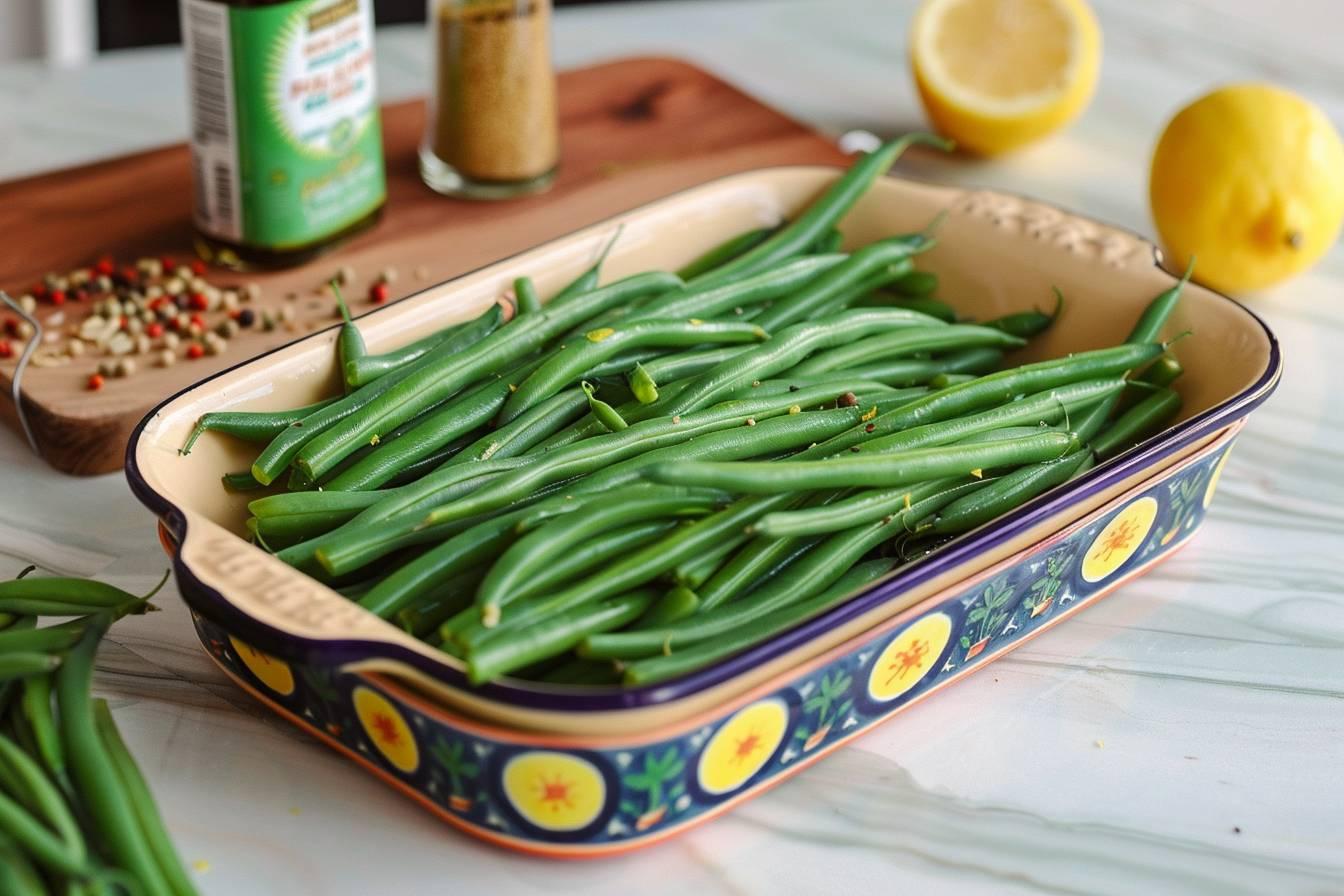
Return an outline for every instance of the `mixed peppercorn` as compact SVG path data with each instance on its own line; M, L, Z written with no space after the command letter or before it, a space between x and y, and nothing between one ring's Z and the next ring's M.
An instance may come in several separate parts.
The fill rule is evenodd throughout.
M80 358L101 357L96 371L87 375L86 388L97 391L110 379L128 377L145 365L168 367L181 358L192 360L225 353L230 341L246 330L272 331L280 326L298 332L298 295L290 292L277 307L262 307L263 288L257 283L223 285L207 280L208 267L201 261L180 262L168 256L141 258L132 265L120 265L107 255L90 266L45 276L17 299L28 315L42 315L43 343L30 359L33 367L59 367ZM12 314L0 321L0 360L13 358L34 334L30 323ZM374 279L367 292L370 303L381 305L388 301L396 269L386 268ZM345 265L337 273L336 280L346 286L355 279L355 270Z

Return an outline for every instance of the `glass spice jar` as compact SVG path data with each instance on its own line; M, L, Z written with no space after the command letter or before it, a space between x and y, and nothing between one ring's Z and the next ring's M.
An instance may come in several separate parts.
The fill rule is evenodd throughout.
M431 92L428 125L420 151L420 169L425 183L442 194L494 200L545 190L552 183L558 160L558 124L555 77L550 52L551 0L429 0L428 12L433 50L434 83Z

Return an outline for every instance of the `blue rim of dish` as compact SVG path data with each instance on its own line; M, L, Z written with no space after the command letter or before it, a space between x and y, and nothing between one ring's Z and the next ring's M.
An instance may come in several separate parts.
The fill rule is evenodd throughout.
M199 579L176 551L172 561L180 592L193 610L264 651L310 664L335 667L372 660L400 662L448 686L504 705L560 712L587 712L624 710L668 704L723 683L804 644L829 629L845 623L1005 542L1069 507L1110 488L1189 445L1243 418L1273 393L1283 372L1280 346L1273 332L1257 314L1231 297L1211 289L1212 293L1236 306L1261 328L1269 342L1269 359L1260 377L1241 392L1102 464L1067 485L1053 489L994 522L969 533L902 568L896 575L825 613L708 668L672 680L641 687L574 688L513 680L472 687L461 669L396 644L360 639L314 639L297 637L253 618ZM178 507L147 484L135 456L144 429L166 406L208 382L340 326L334 325L236 364L181 390L157 405L136 426L127 444L125 471L133 495L162 521L178 546L188 537L186 517ZM756 169L728 175L676 192L586 226L586 231L707 184L769 169ZM1152 248L1154 267L1177 279L1162 267L1161 249L1129 229L1105 225L1130 234ZM533 246L459 275L457 280L534 250ZM362 317L394 310L398 302L366 312ZM443 286L439 283L413 295ZM779 166L785 169L820 166Z

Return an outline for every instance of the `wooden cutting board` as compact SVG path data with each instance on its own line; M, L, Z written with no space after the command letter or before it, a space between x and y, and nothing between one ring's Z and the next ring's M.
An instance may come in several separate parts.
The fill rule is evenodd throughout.
M640 57L566 72L559 76L562 160L555 187L543 195L498 204L452 200L433 193L419 181L416 150L424 125L424 103L417 101L386 106L383 115L389 199L379 226L308 265L275 273L239 274L209 272L205 279L218 285L258 283L263 291L258 307L278 308L295 292L296 321L271 331L247 330L229 342L226 352L161 368L140 357L134 376L110 379L99 392L85 386L99 359L82 358L58 367L28 367L23 378L25 408L43 457L60 470L85 475L119 470L132 427L160 400L219 370L333 323L331 300L314 294L341 266L350 265L357 275L348 293L356 314L368 310L367 289L378 272L391 265L400 272L391 288L394 299L667 194L732 172L783 164L842 164L845 158L831 142L693 65L670 59ZM0 185L0 233L6 234L6 250L0 254L0 286L17 298L49 272L64 272L110 254L124 265L144 256L190 259L191 195L188 148L179 145ZM9 396L14 360L0 361L0 413L17 423ZM65 304L63 329L90 313L87 304ZM37 316L47 318L58 310L43 303Z

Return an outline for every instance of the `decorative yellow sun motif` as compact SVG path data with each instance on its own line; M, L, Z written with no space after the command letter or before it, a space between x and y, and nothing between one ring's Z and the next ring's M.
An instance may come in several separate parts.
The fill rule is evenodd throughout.
M700 788L713 795L728 793L741 787L766 764L785 736L788 722L788 707L781 699L772 698L749 705L730 718L711 738L701 755L697 771Z
M606 785L602 774L590 762L565 753L542 751L532 751L515 756L507 762L503 771L502 781L504 793L512 805L525 820L542 829L554 831L575 831L590 825L603 809L606 797Z
M869 675L868 690L871 699L880 702L891 701L907 692L923 679L937 661L951 636L952 620L944 613L933 613L918 620L905 628L886 646L878 657Z
M269 689L282 696L288 696L295 691L295 680L290 666L283 661L259 650L244 642L230 635L230 643L244 665Z
M1202 504L1206 510L1210 505L1224 468L1232 451L1229 447L1224 453L1214 468L1213 472L1204 494Z
M1081 568L1082 577L1089 582L1098 582L1110 576L1135 554L1150 531L1158 510L1158 504L1154 498L1145 496L1128 505L1103 528L1085 554Z
M418 746L409 726L402 715L390 701L374 690L361 686L354 689L352 700L356 714L366 734L383 756L395 767L405 773L412 773L418 768L420 760Z

